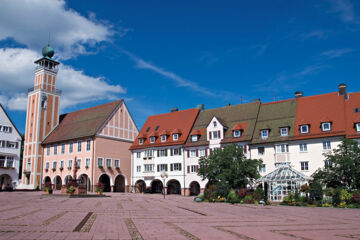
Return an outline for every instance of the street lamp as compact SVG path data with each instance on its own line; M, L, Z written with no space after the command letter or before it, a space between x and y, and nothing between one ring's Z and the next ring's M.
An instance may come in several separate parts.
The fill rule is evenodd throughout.
M164 185L163 183L163 188L164 200L165 198L165 181L168 176L168 173L165 171L164 170L161 174L161 178L163 179Z

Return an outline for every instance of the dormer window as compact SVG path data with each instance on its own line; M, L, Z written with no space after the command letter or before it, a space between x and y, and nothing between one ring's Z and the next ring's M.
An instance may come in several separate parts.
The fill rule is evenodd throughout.
M155 143L155 137L153 136L151 137L150 138L150 143Z
M192 135L191 138L192 143L193 142L197 142L198 140L198 135Z
M261 130L261 138L263 139L267 139L269 134L269 130Z
M179 137L179 134L173 134L173 141L177 141Z
M143 138L139 138L138 141L139 141L139 145L142 145L144 140Z
M322 130L323 131L331 131L331 123L330 122L326 122L321 124Z
M213 126L216 127L217 126L217 122L215 121L213 121Z
M234 130L233 133L233 137L240 137L241 135L241 131L239 130Z
M301 125L300 128L300 133L303 134L309 133L309 125Z
M212 139L217 139L221 136L218 135L220 135L218 131L213 131L212 134Z
M281 136L288 136L288 128L286 127L284 127L280 129L280 132Z
M161 135L161 142L166 142L166 135Z
M356 131L359 132L360 132L360 123L356 123Z

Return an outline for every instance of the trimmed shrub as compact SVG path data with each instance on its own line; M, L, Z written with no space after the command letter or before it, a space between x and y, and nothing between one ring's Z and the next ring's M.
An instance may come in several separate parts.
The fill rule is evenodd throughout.
M252 194L249 193L244 197L243 202L246 204L253 204L255 202L253 198Z
M240 203L241 199L239 197L235 192L234 190L231 190L228 195L227 197L227 201L232 204L236 203Z
M247 188L240 188L238 191L238 196L242 198L244 198L248 193L249 192Z

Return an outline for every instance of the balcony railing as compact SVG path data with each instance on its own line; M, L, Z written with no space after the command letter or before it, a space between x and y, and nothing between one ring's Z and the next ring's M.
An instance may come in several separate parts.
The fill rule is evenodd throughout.
M54 72L57 73L59 69L57 66L53 67L52 68L39 65L35 67L35 71L42 69L46 69Z
M36 88L36 89L35 88L35 87L30 88L28 89L28 93L34 91L34 90L42 89L43 90L48 91L48 90L37 87ZM56 89L55 88L55 93L60 94L62 93L62 90Z

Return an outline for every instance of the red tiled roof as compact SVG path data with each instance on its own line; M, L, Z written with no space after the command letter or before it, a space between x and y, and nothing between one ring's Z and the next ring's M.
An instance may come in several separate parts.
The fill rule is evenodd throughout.
M355 112L355 108L358 108L359 110L360 111L360 92L355 92L357 93L350 93L349 96L348 101L347 99L345 108L346 116L346 137L349 138L360 138L360 133L356 132L355 123L360 123L360 112L358 112Z
M197 130L193 130L190 134L191 136L196 135L202 135L199 129L195 129Z
M122 100L112 102L81 110L62 115L60 117L61 120L59 124L45 139L42 144L46 144L74 139L94 136L97 132L111 115L118 107L124 101Z
M149 136L150 137L158 137L159 136L158 132L154 132L154 131L150 133Z
M160 136L163 135L169 135L169 131L164 130L160 132Z
M173 134L181 134L181 130L177 128L173 130L172 133Z
M306 97L302 97L297 99L297 106L295 123L294 132L294 139L304 139L313 138L345 135L345 122L344 107L345 103L344 96L339 96L337 91L333 93L325 94ZM331 131L323 132L321 128L321 122L331 122ZM309 134L300 134L300 126L305 124L310 124Z
M239 123L235 124L233 128L232 127L232 131L239 130L245 130L248 124L249 123L244 122L243 123Z
M192 127L199 112L199 109L189 109L185 110L156 115L150 116L146 121L141 130L139 135L134 142L130 148L130 150L143 148L163 146L184 144ZM149 129L148 131L152 131L152 133L157 126L159 126L156 132L161 132L165 131L174 133L175 130L182 133L177 141L173 141L171 137L167 138L166 142L161 142L160 138L156 139L155 143L150 143L150 141L147 137L142 145L139 145L139 136L146 134L146 130Z

